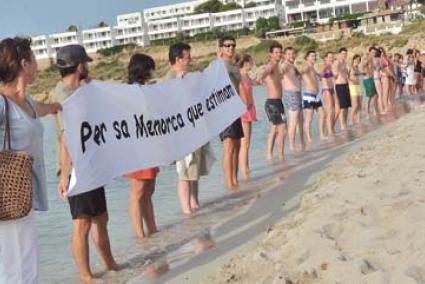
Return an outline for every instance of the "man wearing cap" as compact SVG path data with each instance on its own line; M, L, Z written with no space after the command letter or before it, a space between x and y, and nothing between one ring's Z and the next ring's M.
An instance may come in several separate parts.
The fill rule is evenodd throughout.
M92 283L96 280L91 271L89 259L89 243L88 239L90 230L91 230L93 240L103 260L106 270L117 270L117 265L111 253L110 244L107 227L108 218L104 188L100 187L79 195L68 197L70 209L73 221L72 240L71 242L73 255L80 274L81 280L85 283ZM54 90L54 99L61 104L79 88L81 84L88 81L88 62L93 61L86 53L84 47L77 45L69 45L60 49L57 53L57 65L62 78L57 84ZM59 115L57 119L59 146L60 175L58 189L59 196L64 199L69 187L69 180L72 167L71 160L66 147L63 123Z

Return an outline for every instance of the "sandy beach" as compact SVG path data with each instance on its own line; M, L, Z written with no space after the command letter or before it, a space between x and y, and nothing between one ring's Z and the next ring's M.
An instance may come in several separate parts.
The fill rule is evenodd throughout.
M362 141L351 146L344 155L338 158L317 175L310 177L299 199L299 207L275 224L267 228L257 239L209 264L179 276L173 280L188 283L407 283L425 283L425 264L423 257L425 250L425 228L421 226L425 210L425 196L423 192L425 180L425 170L423 161L425 157L425 106L421 105L409 114L366 135Z

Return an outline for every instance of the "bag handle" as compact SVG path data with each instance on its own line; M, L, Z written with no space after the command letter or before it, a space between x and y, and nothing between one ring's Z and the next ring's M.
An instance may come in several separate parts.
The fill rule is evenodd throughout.
M11 150L11 140L10 131L9 112L9 106L7 98L2 94L1 95L5 102L5 131L3 147L4 150Z

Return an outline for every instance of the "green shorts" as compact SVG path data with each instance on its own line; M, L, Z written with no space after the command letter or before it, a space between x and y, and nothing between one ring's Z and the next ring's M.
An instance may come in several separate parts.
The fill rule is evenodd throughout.
M375 83L373 78L368 78L363 80L363 83L365 91L367 97L372 97L376 95L377 94L375 86Z

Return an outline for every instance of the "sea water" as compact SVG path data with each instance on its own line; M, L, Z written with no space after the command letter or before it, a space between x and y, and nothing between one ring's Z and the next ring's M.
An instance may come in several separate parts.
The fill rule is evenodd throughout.
M41 271L40 278L40 283L66 283L75 281L79 277L72 257L70 245L72 222L68 204L58 199L57 194L57 188L58 180L55 174L57 169L57 141L53 118L47 118L43 121L45 128L45 158L50 211L38 214L38 236L41 258L40 267ZM135 251L131 249L138 244L133 231L128 212L129 186L128 178L121 177L116 179L113 183L106 186L107 205L109 214L109 232L114 255L119 259L125 260L128 251ZM179 205L176 192L176 184L177 178L175 166L165 166L160 168L160 172L157 178L156 189L153 200L157 223L160 230L172 227L184 221ZM265 158L266 144L269 124L264 112L265 92L264 87L256 87L254 91L254 97L257 110L258 121L253 124L250 157L251 168L253 172L265 165ZM226 194L221 164L222 152L222 144L218 138L211 142L217 159L209 176L202 178L200 182L199 198L201 203L213 202ZM171 243L166 240L161 240L161 231L157 237L159 243L157 246L159 250L166 248ZM91 261L96 267L100 262L94 249L95 245L91 244ZM185 239L185 233L189 237L192 232L179 230L174 239ZM100 166L93 162L93 167Z
M280 175L282 168L272 167L265 158L269 123L264 112L264 105L266 98L265 87L254 87L254 97L258 121L253 123L250 155L251 181L242 181L239 191L230 193L225 188L221 165L222 145L218 138L211 141L217 160L209 176L201 178L199 194L202 210L193 218L185 218L181 213L176 192L176 175L175 166L163 166L157 178L156 190L153 199L156 218L160 232L142 242L135 238L128 212L129 185L127 177L118 178L112 183L106 186L106 193L109 216L109 231L113 253L117 260L125 269L115 277L109 277L121 283L143 274L149 275L159 273L156 269L151 271L144 269L149 263L156 263L161 267L161 263L167 258L166 265L162 266L168 269L186 259L192 252L199 253L214 245L209 236L210 228L242 212L244 206L254 202L258 195L252 193L269 187L267 175ZM78 283L78 274L72 257L70 245L72 222L68 204L58 199L57 190L56 133L52 118L43 120L45 127L45 153L50 211L38 214L38 238L41 256L40 265L40 283ZM102 264L91 242L91 262L95 272L102 274ZM313 137L318 143L317 118L312 123ZM289 156L288 168L295 167L301 161ZM345 141L336 139L334 145ZM322 148L333 147L325 144Z

